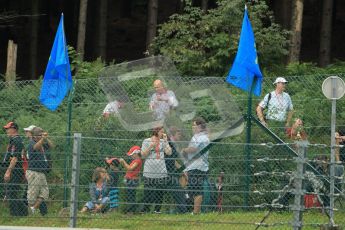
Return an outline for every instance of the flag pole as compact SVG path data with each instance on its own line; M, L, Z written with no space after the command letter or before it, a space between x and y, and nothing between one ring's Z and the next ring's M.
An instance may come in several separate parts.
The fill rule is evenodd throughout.
M254 76L254 79L251 85L248 95L247 115L246 118L247 122L246 123L246 137L245 154L246 158L245 162L245 175L246 173L245 180L245 186L243 204L245 208L249 208L249 197L251 182L251 168L250 170L251 154L252 151L251 146L251 136L252 116L252 96L256 79ZM245 10L247 10L247 6L245 3Z
M251 162L251 153L252 151L251 146L251 142L252 112L252 97L256 78L254 78L253 82L252 82L250 90L248 94L248 101L246 119L246 134L245 155L245 187L244 194L243 205L245 208L249 207L249 197L251 182L251 170L250 166Z
M72 83L71 89L68 96L68 100L67 109L68 107L67 116L67 123L66 142L67 142L65 151L64 168L64 191L63 208L66 208L67 206L68 188L67 184L68 184L69 165L67 164L70 162L69 157L71 155L69 155L71 148L71 130L72 114L72 110L73 106L72 105L72 101L74 94L74 84L76 84L76 82L75 80L73 85Z
M251 151L251 127L253 118L252 113L252 95L260 96L261 92L261 87L263 76L260 69L257 55L254 34L249 18L246 4L245 7L237 53L235 59L227 77L226 81L236 87L248 92L248 105L247 112L244 116L247 121L246 124L246 143L244 146L244 157L245 161L243 166L246 174L243 186L244 190L243 195L243 204L247 209L249 206L249 199L251 183Z

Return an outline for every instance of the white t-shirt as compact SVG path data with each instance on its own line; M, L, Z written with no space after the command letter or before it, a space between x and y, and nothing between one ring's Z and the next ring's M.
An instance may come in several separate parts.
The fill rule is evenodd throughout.
M202 132L195 134L192 138L188 146L188 147L192 147L198 149L195 153L191 153L187 154L187 158L185 164L186 167L184 171L188 171L196 169L205 172L209 170L209 166L208 157L209 152L208 151L204 153L200 156L198 158L194 159L192 158L196 155L210 143L207 132Z
M294 110L293 109L293 105L290 97L288 93L283 92L282 94L278 94L274 91L272 91L271 94L271 98L268 102L269 94L267 94L264 98L259 104L260 107L264 108L267 106L267 110L266 117L264 117L268 120L273 120L282 122L286 121L288 111Z
M143 168L143 176L149 178L162 178L167 177L167 171L164 156L165 156L164 151L165 147L166 148L167 144L162 138L160 141L159 148L159 152L157 153L155 149L156 148L151 149L148 155L145 160ZM148 138L143 141L141 150L144 151L149 148L149 147L151 143L151 138Z
M119 102L117 101L112 101L114 102L109 102L106 106L103 111L103 114L118 114L119 112L119 110L118 110L120 106L119 107Z
M152 108L154 115L155 120L160 120L165 118L165 117L169 112L171 108L174 108L178 106L178 101L173 91L169 90L168 89L165 93L161 94L154 93L151 97L150 102L150 108ZM157 96L159 95L163 100L157 100Z

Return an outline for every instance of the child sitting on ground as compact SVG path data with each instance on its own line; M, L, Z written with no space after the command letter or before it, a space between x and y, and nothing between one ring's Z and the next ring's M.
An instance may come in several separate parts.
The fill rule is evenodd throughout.
M81 212L84 213L88 211L91 211L96 213L101 212L103 212L107 206L109 201L109 195L108 197L109 191L108 184L107 184L110 178L105 168L99 167L97 167L94 171L93 175L92 176L92 182L89 187L90 196L92 201L88 201L82 209Z
M126 170L127 171L125 175L126 182L127 188L127 206L128 204L127 211L126 209L127 214L133 214L136 210L136 188L138 187L139 183L139 177L140 171L142 167L141 152L141 148L138 146L134 146L128 151L127 155L131 157L133 159L130 164L127 164L127 163L124 159L120 158L120 162Z

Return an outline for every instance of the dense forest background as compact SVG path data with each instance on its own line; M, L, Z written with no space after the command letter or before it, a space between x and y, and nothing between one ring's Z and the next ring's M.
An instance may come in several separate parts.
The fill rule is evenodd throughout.
M6 70L7 48L8 40L14 40L18 45L17 67L16 71L17 79L36 79L43 74L45 69L61 13L64 12L65 22L65 29L68 45L78 48L78 27L80 23L80 8L82 3L87 3L85 23L85 43L83 55L85 61L92 61L99 57L106 62L118 62L133 60L145 57L149 45L161 24L168 21L171 15L185 12L186 5L192 5L206 11L217 7L217 0L196 0L192 1L174 0L118 0L114 1L108 0L91 1L83 0L51 0L47 1L39 0L0 0L0 74L4 74ZM330 30L324 34L329 35L330 43L330 61L345 59L345 44L342 40L345 36L345 1L339 0L266 0L265 2L273 13L274 21L279 24L285 29L291 30L294 5L303 2L303 20L301 36L299 62L313 62L318 63L320 58L320 39L322 32L322 17L325 13L331 14ZM325 2L331 3L331 10L325 8ZM247 3L253 5L261 1L257 0ZM286 64L287 58L281 61ZM152 10L157 10L153 14Z

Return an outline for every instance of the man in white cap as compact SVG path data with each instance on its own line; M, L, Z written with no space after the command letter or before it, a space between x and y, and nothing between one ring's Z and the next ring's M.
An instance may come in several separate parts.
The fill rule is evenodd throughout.
M282 77L278 77L273 84L276 85L276 89L273 91L267 94L257 107L256 110L259 120L266 126L268 126L267 123L275 123L276 125L280 125L285 123L285 127L289 127L290 123L293 113L293 105L290 97L288 93L284 92L286 85L288 81ZM267 111L265 115L264 115L263 111L266 107Z
M25 134L28 139L31 140L32 136L32 130L37 127L35 125L31 125L25 128L24 129Z

